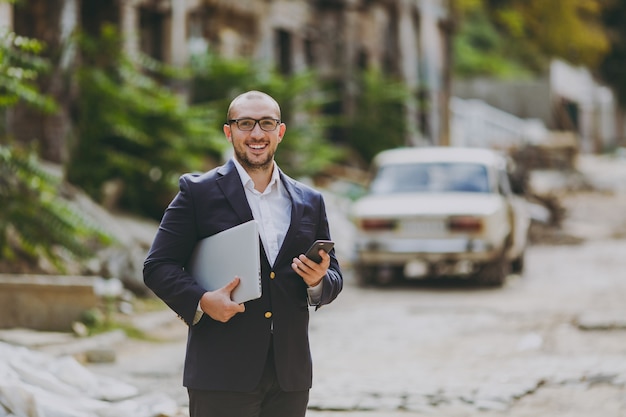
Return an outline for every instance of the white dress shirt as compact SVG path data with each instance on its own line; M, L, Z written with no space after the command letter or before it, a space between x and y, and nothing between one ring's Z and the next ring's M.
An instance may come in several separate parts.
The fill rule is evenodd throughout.
M280 180L279 173L275 163L270 181L268 185L262 193L254 188L255 184L249 175L237 160L233 158L236 167L244 187L246 197L254 218L258 222L261 240L270 264L274 264L280 248L281 247L290 225L292 204L289 195Z

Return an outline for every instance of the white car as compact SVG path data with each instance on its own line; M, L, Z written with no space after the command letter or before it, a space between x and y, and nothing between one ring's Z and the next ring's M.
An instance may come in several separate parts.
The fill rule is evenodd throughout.
M374 176L367 195L356 201L352 208L352 219L357 227L355 254L356 273L360 283L388 283L397 277L410 278L426 278L449 276L475 278L484 284L497 286L502 285L510 271L522 272L530 219L525 199L512 193L507 170L507 158L495 151L480 148L428 147L424 148L403 148L384 151L377 155L372 163Z

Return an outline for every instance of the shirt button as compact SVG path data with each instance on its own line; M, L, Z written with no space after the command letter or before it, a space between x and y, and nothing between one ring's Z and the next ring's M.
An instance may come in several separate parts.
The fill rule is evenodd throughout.
M264 315L266 319L267 317L268 319L272 317L272 312L268 312L270 311L266 312L265 313Z
M275 277L275 272L273 271L269 273L271 274L269 275L271 279L274 279Z

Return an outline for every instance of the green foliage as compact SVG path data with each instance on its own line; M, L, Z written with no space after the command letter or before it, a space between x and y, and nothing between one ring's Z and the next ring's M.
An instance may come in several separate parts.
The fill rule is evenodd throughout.
M0 31L0 109L5 109L12 106L21 101L46 111L53 111L56 107L52 99L40 93L36 82L37 76L50 68L47 60L39 56L43 48L42 44L36 40L20 36L8 31Z
M492 17L501 30L502 34L515 40L516 44L521 45L521 50L550 57L559 57L575 65L580 65L595 68L606 51L608 45L605 30L601 27L600 16L605 0L553 0L548 2L544 0L509 0L504 2L496 0L496 5L490 8ZM513 26L508 23L514 20L519 21ZM487 0L493 4L495 0Z
M479 75L503 77L509 78L542 73L552 58L561 58L576 65L583 65L594 68L605 54L608 47L606 34L600 23L601 10L605 6L603 0L455 0L459 28L454 43L455 74L462 76L474 76Z
M121 330L129 337L137 340L156 341L157 339L150 336L127 320L123 320L115 311L115 307L116 300L105 300L105 304L99 308L95 308L85 311L81 314L80 321L84 326L84 331L86 336L92 336L117 330Z
M192 76L191 101L195 103L211 103L222 110L223 116L216 122L223 123L226 116L226 109L232 98L241 90L254 83L259 77L259 73L251 61L244 59L226 59L211 53L191 56L190 63Z
M98 245L109 243L110 239L94 225L81 216L59 197L60 180L42 169L34 153L7 145L7 137L0 137L0 229L0 262L2 268L11 271L22 268L10 266L24 262L35 265L40 258L45 259L59 271L64 272L64 262L68 259L79 259L91 256ZM19 36L12 32L3 31L0 35L0 109L9 109L20 101L44 111L53 111L56 107L54 101L40 92L36 81L39 75L49 69L49 62L40 56L44 46L36 40Z
M349 145L357 151L365 161L369 162L380 151L405 145L405 139L407 135L407 125L405 117L405 106L410 97L408 90L402 83L385 77L373 69L360 74L360 82L359 95L356 100L356 108L355 115L345 123L345 139Z
M454 55L454 73L461 77L494 76L501 78L523 77L528 75L529 71L516 63L516 57L511 55L512 51L506 41L498 32L482 9L475 9L466 14L459 31L453 41Z
M64 260L72 257L78 259L89 257L93 254L98 245L111 243L111 239L93 223L80 215L66 202L59 197L59 191L62 184L59 179L42 169L34 153L7 146L0 146L0 199L3 203L0 212L0 258L8 262L28 259L32 262L42 257L48 260L60 271L64 271Z
M80 95L78 99L76 141L67 170L68 179L83 188L98 202L107 197L104 191L108 184L118 184L119 206L135 213L158 219L177 188L178 176L184 172L202 170L207 163L207 158L219 156L227 144L220 129L215 128L215 115L208 106L189 106L182 97L164 85L163 81L178 82L176 71L146 57L134 61L122 53L121 39L113 26L104 26L99 38L94 39L84 35L79 38L79 42L83 64L78 73Z
M193 83L191 88L193 101L204 103L215 111L221 117L216 121L221 129L226 117L226 110L231 100L237 95L248 90L260 90L273 96L281 106L282 119L287 125L287 132L276 155L276 160L284 171L295 177L315 175L344 155L340 149L329 142L325 137L326 130L334 121L323 113L323 108L333 97L329 92L324 90L320 81L311 73L301 73L290 76L284 76L275 72L260 72L253 62L245 60L228 60L209 54L193 57L192 62Z

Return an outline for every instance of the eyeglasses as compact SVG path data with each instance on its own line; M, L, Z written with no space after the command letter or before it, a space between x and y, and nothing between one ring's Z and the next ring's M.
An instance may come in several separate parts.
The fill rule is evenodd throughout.
M236 123L239 130L246 131L252 131L258 122L260 128L264 131L274 131L281 122L280 119L266 118L261 119L245 118L241 118L239 119L232 119L228 120L228 124Z

